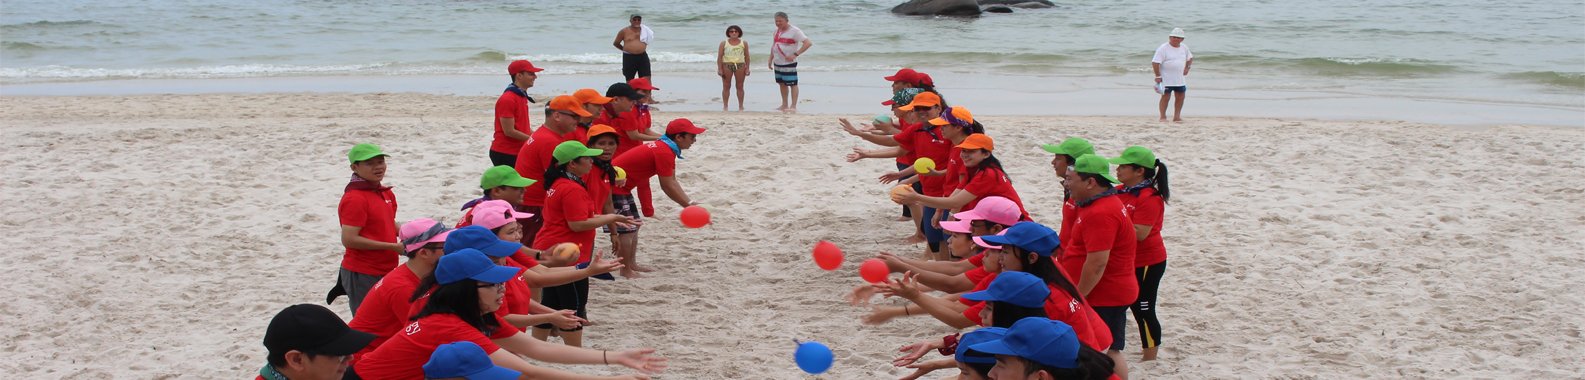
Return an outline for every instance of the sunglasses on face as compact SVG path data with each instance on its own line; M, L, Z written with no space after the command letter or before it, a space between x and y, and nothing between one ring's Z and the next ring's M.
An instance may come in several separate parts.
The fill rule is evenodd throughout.
M504 283L497 283L493 284L478 284L477 287L482 289L483 288L493 288L495 291L500 292L504 291L504 287L505 287Z

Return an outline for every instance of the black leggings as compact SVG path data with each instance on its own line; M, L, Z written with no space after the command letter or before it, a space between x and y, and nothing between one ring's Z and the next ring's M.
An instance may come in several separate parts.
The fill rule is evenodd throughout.
M516 155L498 152L492 150L488 152L493 166L515 166L516 160Z
M1166 261L1157 264L1138 267L1135 270L1139 286L1138 300L1131 307L1133 314L1138 325L1143 347L1150 348L1159 346L1161 342L1161 328L1156 312L1158 288L1166 267Z

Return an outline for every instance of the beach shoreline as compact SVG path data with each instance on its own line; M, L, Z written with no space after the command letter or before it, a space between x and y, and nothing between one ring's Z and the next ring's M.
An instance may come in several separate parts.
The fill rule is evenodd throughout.
M1155 378L1318 377L1583 377L1585 369L1561 364L1585 347L1579 318L1557 318L1585 305L1585 270L1574 256L1585 249L1585 222L1585 178L1558 174L1585 170L1585 128L1539 126L1459 126L1396 121L1352 122L1275 118L1193 117L1169 126L1141 117L1001 115L964 100L997 140L997 153L1035 220L1053 226L1060 220L1060 194L1041 144L1084 135L1105 155L1135 144L1149 146L1172 165L1174 195L1163 232L1171 265L1160 291L1164 332L1161 361L1129 363L1136 377ZM11 347L0 351L0 373L39 378L234 378L256 372L265 355L260 340L271 315L289 304L322 302L340 259L334 204L348 175L344 151L356 142L377 142L391 155L388 179L401 203L397 220L431 217L454 223L486 166L491 97L397 93L184 95L0 97L1 224L16 295L0 309ZM831 116L672 111L663 105L656 122L684 116L710 129L679 164L679 180L712 214L713 226L685 230L674 219L679 208L657 196L657 217L646 221L639 260L661 270L644 279L595 283L588 341L595 348L655 347L672 362L664 378L807 378L792 363L793 339L822 341L836 352L831 378L886 378L908 373L889 365L897 347L952 331L936 322L913 318L871 327L858 323L868 309L846 305L841 295L858 284L857 263L879 251L910 253L921 248L896 241L909 231L873 177L893 166L887 159L846 164L841 155L863 142L842 133ZM843 268L826 273L810 262L809 247L828 239L847 251ZM552 365L588 373L626 373L618 368ZM1137 360L1138 338L1130 325L1127 356ZM348 318L344 300L329 308Z
M1385 93L1378 89L1272 84L1263 85L1253 78L1209 78L1191 78L1191 91L1183 111L1186 118L1229 117L1281 118L1360 122L1385 120L1447 125L1535 125L1585 127L1585 97L1570 97L1560 93L1545 98L1530 98L1517 90L1509 96L1487 90L1481 97L1460 96L1473 93L1455 89L1440 89L1448 96L1407 96ZM403 93L494 98L504 86L504 75L419 75L369 76L350 75L182 79L130 79L0 84L0 99L35 96L75 96L220 95L365 94ZM1055 116L1109 116L1155 120L1157 95L1150 91L1148 76L1140 73L1106 76L1018 75L938 71L936 82L950 104L961 104L988 115ZM854 71L848 72L813 72L802 76L801 114L872 114L886 112L880 102L890 97L879 85L889 72ZM672 112L720 111L720 78L708 73L661 73L654 79L661 108ZM527 92L544 103L552 96L588 87L604 90L605 86L622 79L611 75L573 74L546 76ZM780 99L767 71L760 70L746 79L747 111L773 111ZM735 94L730 110L736 110Z

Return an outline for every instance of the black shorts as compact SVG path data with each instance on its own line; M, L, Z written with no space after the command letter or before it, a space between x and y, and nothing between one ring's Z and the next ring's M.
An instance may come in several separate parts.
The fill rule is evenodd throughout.
M516 160L516 155L491 150L489 153L489 157L491 160L493 166L515 166Z
M635 220L643 220L638 208L634 196L630 194L613 194L611 197L611 204L614 210L617 214L629 217ZM617 227L614 232L620 234L633 233L638 232L640 226L632 227ZM609 225L603 228L606 233L612 233L612 227Z
M651 77L651 65L649 57L647 53L634 54L622 53L622 68L624 77L630 81L636 77Z
M589 280L585 278L571 283L550 287L542 288L542 298L541 303L545 306L554 310L574 310L577 317L587 319L587 305L589 289ZM551 329L556 327L552 324L540 324L533 327L541 329ZM572 329L560 329L564 331L582 331L582 326Z
M1113 337L1112 343L1109 349L1119 351L1123 350L1125 346L1124 330L1126 327L1126 317L1131 305L1107 307L1092 307L1096 313L1108 327Z
M1163 95L1172 94L1170 93L1176 92L1186 94L1186 86L1164 86L1163 89Z

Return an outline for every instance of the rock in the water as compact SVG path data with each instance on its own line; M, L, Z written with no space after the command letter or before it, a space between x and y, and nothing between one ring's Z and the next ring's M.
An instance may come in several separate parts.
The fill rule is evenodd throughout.
M928 16L932 15L951 16L977 16L982 13L979 3L975 0L911 0L892 8L893 13L905 15L919 15Z
M983 12L990 13L1013 13L1012 9L1006 6L996 5L988 6L982 9Z
M1055 7L1054 3L1048 0L978 0L977 2L982 6L1001 5L1016 8L1024 8L1028 9L1039 8L1046 8Z

